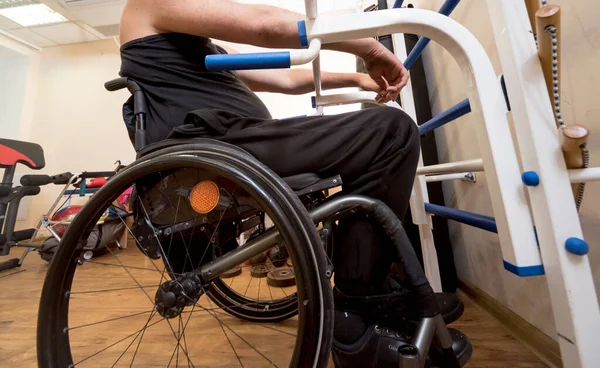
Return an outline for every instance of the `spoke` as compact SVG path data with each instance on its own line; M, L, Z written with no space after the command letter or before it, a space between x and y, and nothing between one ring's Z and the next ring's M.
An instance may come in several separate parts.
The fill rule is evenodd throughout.
M137 339L140 335L140 333L144 334L143 333L147 327L149 323L155 314L155 310L153 310L147 321L142 329L142 331L139 331L136 336L130 343L117 359L111 368L114 368L116 365L120 360L122 358Z
M247 286L246 288L243 296L246 297L247 293L249 289L249 287L254 277L249 277L249 281Z
M135 350L133 355L132 360L130 364L130 368L132 367L143 338L147 328L148 324L152 317L147 321L147 323L146 324L142 330L141 335ZM154 315L156 315L156 308L153 312Z
M260 301L260 290L262 282L262 278L259 278L258 281L258 290L257 299L255 300Z
M187 346L187 343L185 335L185 329L186 327L183 327L182 334L184 342L184 344L186 351L190 351L189 350ZM190 368L190 364L191 362L189 358L190 357L187 357L188 363L188 368ZM192 308L192 313L195 306L195 304ZM186 321L186 325L187 327L187 322ZM192 314L191 312L190 315ZM181 322L181 319L180 320Z
M152 259L147 253L144 249L144 248L133 233L131 229L127 225L121 216L119 216L120 219L125 226L132 237L135 241L138 247L149 260L156 270L157 272L161 272ZM143 208L143 203L142 206Z
M217 320L226 338L236 357L241 367L244 367L239 356L232 343L223 326L223 322L216 316L216 313L212 313L213 317ZM212 304L208 298L206 299L209 300L209 304L211 304L211 308L212 308Z
M208 250L213 240L215 235L219 228L221 222L226 212L229 207L226 207L222 212L218 222L211 236L211 237L208 242L208 246L207 246L199 263L198 267L202 264ZM229 194L230 202L230 206L235 203L233 196L236 191L238 187L237 184L231 194L226 193Z
M125 287L121 288L105 289L98 290L86 291L71 292L70 295L86 294L93 293L100 293L105 292L120 291L125 290L136 289L139 287L135 286L137 287ZM160 286L160 284L156 285L147 285L141 286L144 288L155 288Z
M82 328L109 322L137 316L144 314L153 312L153 310L148 311L140 312L137 313L125 316L118 317L106 320L99 321L74 327L69 328L68 327L66 331L70 331L76 329Z
M146 291L137 280L121 262L120 260L106 244L105 243L105 248L120 262L123 268L129 275L134 281L146 296L152 305L155 306L154 302L147 292Z
M99 354L118 344L123 341L137 334L143 330L145 329L143 328L125 337L106 347L87 357L73 364L73 366L75 366ZM164 320L162 319L161 319L144 328L149 328L153 326L162 321Z
M250 347L260 355L266 360L270 362L273 366L277 367L277 365L276 365L262 353L257 349L249 343L229 326L221 321L214 312L212 313L209 312L219 323L223 329L223 325L224 326ZM206 310L207 309L199 305L199 307ZM210 301L209 299L209 303L212 304Z
M137 269L150 271L157 272L161 272L161 271L149 268L140 267L134 266L126 266L121 263L122 264L114 264L89 260L90 261L85 261L86 265L88 263L103 265L107 266L122 267L126 267L132 269Z

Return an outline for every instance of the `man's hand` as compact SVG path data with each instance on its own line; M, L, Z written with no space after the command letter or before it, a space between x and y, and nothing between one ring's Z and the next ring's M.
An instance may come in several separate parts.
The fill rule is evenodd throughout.
M382 89L376 81L372 79L370 75L362 73L356 73L357 82L357 86L362 90L376 92L377 94L376 101L379 103L385 103L391 101L395 101L397 97L398 93L388 93L387 89Z
M384 46L380 45L367 54L364 58L364 64L370 76L377 84L381 90L380 94L384 96L386 100L395 100L403 87L407 84L409 76L408 72L402 63L397 59L395 55L385 48Z

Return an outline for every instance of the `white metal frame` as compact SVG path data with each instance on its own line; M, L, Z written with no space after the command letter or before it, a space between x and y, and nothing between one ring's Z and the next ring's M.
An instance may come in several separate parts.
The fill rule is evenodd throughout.
M587 255L580 256L569 253L564 246L568 238L583 238L575 201L563 199L571 194L570 178L564 161L550 101L527 14L525 2L513 1L488 0L488 7L503 70L510 100L524 102L511 104L518 145L525 171L535 171L541 180L538 186L528 188L533 216L537 229L540 245L563 362L565 367L597 367L600 362L600 346L597 342L597 334L600 329L600 313L591 271Z
M500 88L489 88L497 84L497 77L484 49L474 36L458 23L440 14L422 10L382 10L370 13L347 15L322 20L315 17L316 9L306 22L308 40L317 39L324 44L357 38L407 32L419 34L435 41L448 50L460 65L469 89L469 100L473 112L483 116L477 130L482 159L451 165L437 165L438 172L420 166L411 204L416 210L427 197L424 174L459 172L485 169L504 260L517 269L541 266L540 248L544 258L544 268L547 276L563 359L566 367L590 367L600 361L600 350L595 345L595 335L600 329L600 313L587 256L579 256L568 253L565 248L567 237L583 238L574 201L556 200L570 191L570 180L563 159L541 70L533 42L529 35L525 4L516 1L487 0L501 57L509 94L514 100L527 102L513 104L519 147L526 170L535 171L541 180L539 185L528 189L540 243L538 247L528 203L517 160L515 145L511 136L506 115L506 105ZM419 219L418 212L414 219L419 226L427 257L434 242L426 238L431 232L430 218L426 215ZM571 175L596 177L598 173L585 170ZM408 114L414 117L414 105L403 104ZM395 46L407 53L396 37ZM404 101L412 98L408 91L402 95ZM426 264L437 264L431 257ZM307 0L307 6L314 3Z
M570 182L599 179L599 168L567 171L562 154L549 99L523 1L488 0L488 6L510 98L514 101L512 107L520 152L525 171L533 171L540 179L537 185L526 188L522 181L515 147L508 124L505 100L497 78L484 48L466 28L444 15L420 9L394 9L318 19L316 0L305 0L307 12L306 35L311 46L304 53L303 60L313 60L316 92L315 103L318 114L322 114L324 105L364 101L371 102L365 94L322 96L319 57L313 58L316 46L347 40L407 32L431 38L451 53L460 67L469 90L468 96L472 112L481 116L476 127L482 159L423 167L421 157L411 201L414 222L419 225L427 271L435 290L441 290L430 218L424 211L424 204L427 200L426 175L447 176L468 171L485 171L505 266L520 275L544 271L547 277L564 367L572 368L598 366L600 352L595 338L600 328L600 312L587 255L570 254L565 247L567 239L583 237L574 201L564 200L564 195L571 196ZM402 93L405 111L416 120L410 84ZM398 56L406 58L406 47L399 35L393 37ZM539 237L539 248L534 227L534 219ZM294 65L300 61L294 56Z

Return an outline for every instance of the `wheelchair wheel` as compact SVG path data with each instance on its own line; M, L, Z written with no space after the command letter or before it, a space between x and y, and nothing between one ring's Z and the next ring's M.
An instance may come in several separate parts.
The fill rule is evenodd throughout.
M237 366L327 366L333 330L333 299L329 280L326 276L326 257L314 226L303 206L291 190L273 173L246 153L229 145L207 140L196 143L157 151L137 161L115 176L92 197L71 224L49 268L43 287L38 318L37 348L39 367L108 366ZM274 300L268 309L278 310L280 304L299 312L297 316L278 325L240 321L230 315L231 311L208 298L206 294L216 295L225 285L217 265L238 262L261 241L265 244L276 235L286 244L296 279L295 295ZM117 196L134 183L139 194L141 211L135 217L134 227L121 220L136 241L123 250L108 248L106 255L77 265L84 244L94 225L117 212L110 209ZM255 214L265 212L274 223L274 229L256 242L238 248L234 244L236 229ZM218 200L211 212L199 213L191 200L190 183L210 182L218 188ZM229 301L247 309L249 303L240 300ZM171 256L185 249L183 259Z

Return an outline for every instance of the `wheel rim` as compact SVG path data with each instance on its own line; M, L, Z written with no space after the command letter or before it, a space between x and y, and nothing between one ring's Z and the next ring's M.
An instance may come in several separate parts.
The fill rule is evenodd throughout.
M65 350L69 345L69 335L77 326L69 326L68 316L69 304L71 297L72 277L76 270L76 265L73 261L76 257L76 238L81 231L68 231L63 240L63 244L50 268L49 274L58 272L61 276L47 277L43 291L42 300L46 302L46 307L40 309L40 321L38 325L38 348L40 352L40 366L54 366L54 362L59 363L55 366L64 366L73 363L70 349ZM215 170L225 175L224 166L222 160L216 162L213 158L184 156L178 155L140 162L113 179L92 198L90 202L72 224L73 228L84 229L94 225L100 214L96 207L104 208L97 203L110 203L116 195L124 190L136 178L159 168L162 170L175 168L181 166ZM319 319L312 316L312 326L302 319L309 313L303 313L301 308L298 332L302 334L313 334L316 338L321 339L324 324L316 325ZM291 364L297 363L293 360L299 356L298 362L306 361L298 351L305 349L301 344L312 348L314 354L313 361L318 360L320 347L314 342L306 343L306 339L296 338L296 346ZM298 294L301 300L312 300L317 301L318 297L304 284L304 279L298 278ZM282 214L280 209L270 214L280 229L290 225L286 223L287 219L281 218ZM311 268L296 260L294 265L302 269ZM298 250L294 249L290 255L293 261L297 258ZM237 177L245 179L247 184L253 181L237 172ZM265 195L264 191L254 188L257 195ZM286 240L286 244L297 241L291 238ZM152 320L152 314L145 325L148 326ZM51 317L55 318L53 323L48 321ZM229 167L227 172L236 172ZM325 313L322 309L316 313ZM179 340L176 349L180 348ZM244 189L254 189L250 186ZM245 182L241 180L240 185Z

